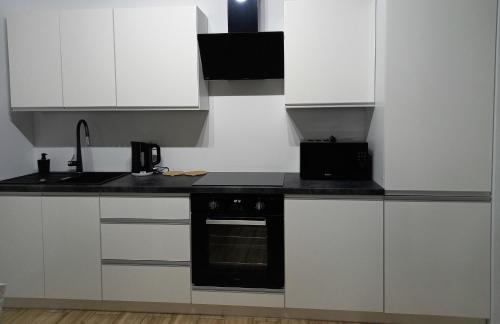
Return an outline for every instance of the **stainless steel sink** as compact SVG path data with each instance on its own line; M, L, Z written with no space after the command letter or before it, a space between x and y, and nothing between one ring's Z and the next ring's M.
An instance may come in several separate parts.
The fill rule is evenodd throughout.
M66 185L99 185L119 178L128 174L124 172L85 172L81 173L69 172L53 172L48 175L40 175L36 173L1 181L0 184L25 185Z

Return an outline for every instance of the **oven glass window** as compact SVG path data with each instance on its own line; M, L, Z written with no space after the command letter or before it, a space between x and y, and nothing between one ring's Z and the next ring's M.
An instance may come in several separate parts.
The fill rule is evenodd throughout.
M261 271L266 269L268 265L267 247L268 241L266 226L245 226L223 225L209 225L208 232L209 266L216 268L235 268Z

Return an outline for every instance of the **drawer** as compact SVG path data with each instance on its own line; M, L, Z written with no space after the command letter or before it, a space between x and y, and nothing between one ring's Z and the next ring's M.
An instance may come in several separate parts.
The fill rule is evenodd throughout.
M101 224L102 254L103 259L147 260L178 261L190 261L190 225L184 225L144 224Z
M101 218L146 219L190 219L189 197L101 197L100 203L101 205Z
M192 290L192 303L195 304L220 305L229 306L241 306L264 307L284 308L284 294L280 293L243 292L223 291L212 291Z
M190 291L191 287L190 276L190 267L151 266L102 265L103 300L112 301L162 302L177 303L191 303Z

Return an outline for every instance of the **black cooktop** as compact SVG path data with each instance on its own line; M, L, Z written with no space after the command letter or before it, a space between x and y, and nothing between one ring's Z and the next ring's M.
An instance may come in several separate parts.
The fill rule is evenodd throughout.
M262 172L250 172L246 173L234 172L224 172L222 173L209 173L194 183L193 186L259 186L278 187L282 187L284 182L284 173Z

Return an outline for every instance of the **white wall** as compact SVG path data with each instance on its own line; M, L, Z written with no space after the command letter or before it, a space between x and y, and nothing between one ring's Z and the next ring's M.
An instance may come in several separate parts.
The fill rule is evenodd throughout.
M10 105L9 90L7 44L6 35L6 28L4 22L0 26L0 179L16 176L33 171L32 153L33 147L31 143L33 140L33 127L32 114L10 113L9 109ZM0 19L4 19L7 11L5 0L0 1Z
M491 307L492 315L490 324L500 324L500 63L500 24L497 24L497 49L496 82L495 107L494 143L493 174L493 189L492 224L492 283L491 294L492 298ZM498 8L498 17L500 17L500 5Z
M34 139L35 147L32 160L38 159L42 152L48 152L51 159L52 170L68 170L66 164L74 152L75 140L75 126L79 118L85 118L89 123L93 148L84 152L84 168L88 170L130 170L130 149L128 145L131 140L150 141L160 144L163 149L163 164L174 169L205 169L211 171L274 171L295 172L299 171L299 143L301 138L326 138L333 135L342 140L365 140L367 133L367 119L369 115L365 109L342 109L331 111L321 109L309 111L285 111L283 97L283 80L263 80L259 81L212 81L209 85L211 112L95 112L91 113L45 112L34 113ZM209 32L227 32L227 0L145 0L22 0L1 0L13 10L146 6L196 3L207 16L209 23ZM261 31L283 30L283 0L261 0Z
M37 147L34 152L36 158L43 152L47 152L51 155L53 170L67 170L66 163L74 152L75 125L79 117L83 117L88 121L94 148L84 152L84 166L90 170L111 171L126 171L130 169L130 150L127 146L130 140L150 140L162 145L162 164L176 170L199 169L206 169L210 171L282 171L297 172L299 168L299 143L301 137L312 138L326 137L333 133L347 140L363 140L366 136L365 109L344 109L328 111L320 110L286 112L282 95L272 96L217 96L211 98L213 108L209 113L197 112L110 113L64 114L42 114L35 117L35 131L37 142L69 143L60 147ZM39 134L47 131L49 135Z
M385 74L386 64L386 0L377 0L376 5L376 52L375 85L375 106L369 127L367 140L373 156L373 179L378 183L383 185L385 180L384 165L385 148L384 141L385 137L384 122L385 96L386 72Z

